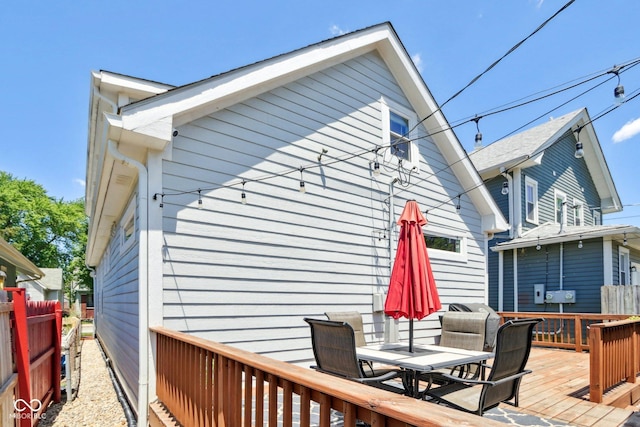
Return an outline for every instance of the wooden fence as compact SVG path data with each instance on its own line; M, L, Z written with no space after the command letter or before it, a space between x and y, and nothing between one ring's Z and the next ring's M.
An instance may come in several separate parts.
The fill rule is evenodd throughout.
M64 336L62 340L62 350L65 362L64 367L65 385L67 402L74 400L79 387L80 377L80 349L82 342L81 332L82 326L80 320L74 317L70 318L70 330Z
M294 424L307 427L311 424L312 414L318 418L315 422L321 427L329 427L332 409L343 414L344 426L354 427L357 418L371 425L391 427L468 425L501 426L505 424L470 414L315 371L310 369L271 359L260 355L161 327L152 327L156 342L156 363L157 371L156 392L159 400L150 405L150 424L154 426L168 423L189 426L278 426L289 427Z
M590 345L588 337L588 333L590 326L598 323L628 319L629 315L609 314L580 313L534 312L499 312L503 322L511 319L520 318L536 318L543 317L545 320L537 325L534 330L533 341L533 345L542 347L546 347L566 349L575 349L577 352L588 351Z
M58 301L27 301L25 288L5 288L5 291L12 292L14 313L12 325L16 369L18 377L18 391L13 405L18 419L20 427L30 427L37 424L51 401L60 402L61 398L60 381L61 368L60 364L61 356L62 311Z
M614 322L595 324L591 325L589 334L590 352L590 401L598 403L602 402L604 391L625 381L635 384L637 376L640 372L640 320L624 320Z
M10 316L13 310L13 303L0 302L0 426L10 426L14 424L15 416L14 405L14 394L18 379L18 375L14 372L12 352L12 346L10 320Z
M603 313L632 315L636 314L640 314L640 286L634 285L610 285L601 287L601 305Z

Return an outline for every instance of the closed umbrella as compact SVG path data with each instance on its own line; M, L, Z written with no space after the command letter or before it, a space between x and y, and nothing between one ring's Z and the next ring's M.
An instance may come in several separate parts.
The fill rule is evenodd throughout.
M385 304L385 313L395 319L402 317L409 319L409 351L413 352L413 319L419 320L440 309L441 305L427 253L427 249L422 228L427 222L415 200L408 200L402 214L397 222L401 227L397 250Z

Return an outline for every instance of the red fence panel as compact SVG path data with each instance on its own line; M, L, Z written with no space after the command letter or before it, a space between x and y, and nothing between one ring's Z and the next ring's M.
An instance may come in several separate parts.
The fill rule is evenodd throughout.
M62 311L58 301L27 301L25 288L4 288L13 294L14 312L13 325L16 369L18 376L18 391L15 404L20 427L30 427L37 424L42 415L51 401L57 402L61 400L60 378L61 374L61 343Z

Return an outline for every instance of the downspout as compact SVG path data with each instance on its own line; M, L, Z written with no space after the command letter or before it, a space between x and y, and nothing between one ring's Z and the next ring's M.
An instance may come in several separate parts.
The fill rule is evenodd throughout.
M563 280L564 272L563 274L564 266L564 245L561 241L559 251L560 249L559 260L560 258L559 273L560 274L559 281L559 290L563 290ZM559 303L559 313L563 313L563 303Z
M148 425L148 401L149 365L148 360L151 346L150 344L148 310L148 302L149 298L148 291L148 175L146 167L141 163L125 156L117 150L116 144L112 140L108 140L108 151L116 160L120 160L124 165L138 169L139 176L138 180L139 212L138 218L139 224L139 248L138 252L139 286L138 294L139 324L138 332L139 346L138 411L138 425Z
M513 249L513 294L514 292L513 299L513 311L518 313L518 268L517 249Z

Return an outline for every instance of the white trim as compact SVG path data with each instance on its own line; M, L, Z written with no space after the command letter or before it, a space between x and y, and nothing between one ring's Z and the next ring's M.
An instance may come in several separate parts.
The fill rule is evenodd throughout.
M603 239L603 285L611 285L613 276L613 250L612 241L610 236L604 236Z
M630 252L628 248L619 245L618 250L618 281L619 285L630 285L630 265L631 261L630 256ZM624 280L622 276L624 270Z
M499 255L498 262L498 311L504 311L504 251L501 251L497 254Z
M581 201L574 198L573 201L573 225L576 226L583 226L585 225L584 220L584 203ZM576 215L576 210L579 206L579 215L580 216ZM579 225L577 222L578 218L580 221Z
M553 208L554 216L554 223L563 225L567 225L567 204L566 206L567 198L567 194L562 191L555 189L554 190ZM558 222L557 214L558 208L557 202L558 198L562 200L562 211L561 215L562 219L562 223Z
M538 182L532 178L526 175L525 180L525 220L529 223L539 225L539 211L538 188ZM530 219L528 215L528 188L530 185L533 189L533 218Z
M515 229L515 237L520 237L523 231L522 228L523 224L522 213L522 172L519 168L513 171L513 187L515 190L513 196L513 226Z
M602 219L600 211L594 209L593 212L593 225L602 225Z
M514 249L513 252L513 311L518 313L518 270L517 253L517 249Z

